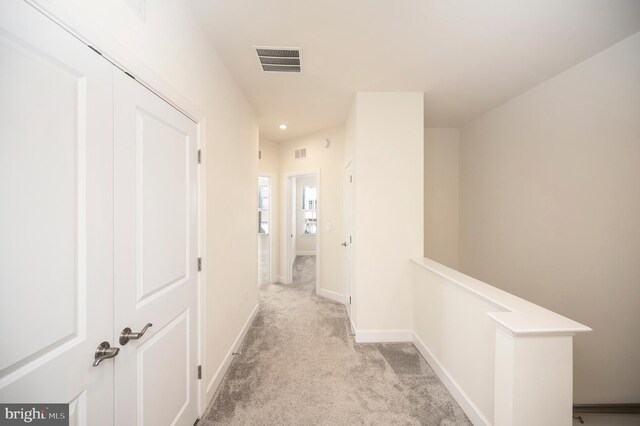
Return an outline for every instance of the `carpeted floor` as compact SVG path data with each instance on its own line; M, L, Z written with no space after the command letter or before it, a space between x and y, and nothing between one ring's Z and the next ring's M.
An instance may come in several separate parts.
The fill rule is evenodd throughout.
M467 425L471 424L465 415L429 366L411 343L381 344L356 344L350 333L347 314L343 305L315 295L315 256L298 256L294 266L294 281L293 285L267 284L260 287L260 310L247 335L241 355L236 356L227 373L214 400L199 424L203 426L222 425Z

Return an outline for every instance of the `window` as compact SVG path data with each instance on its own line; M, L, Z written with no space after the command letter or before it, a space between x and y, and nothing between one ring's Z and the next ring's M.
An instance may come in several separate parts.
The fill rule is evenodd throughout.
M259 234L269 234L269 211L270 207L269 203L270 199L269 189L269 178L265 177L259 177L258 194L258 217L259 221L258 225Z
M302 200L303 222L304 220L303 229L303 235L316 235L317 231L317 194L316 187L304 186L303 189Z

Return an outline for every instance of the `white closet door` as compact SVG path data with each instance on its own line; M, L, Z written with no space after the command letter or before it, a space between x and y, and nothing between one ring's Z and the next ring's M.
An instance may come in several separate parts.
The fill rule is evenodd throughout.
M71 424L113 425L113 359L104 360L98 367L92 366L97 345L113 337L113 216L113 168L112 65L22 1L1 1L0 6L0 402L70 403Z
M116 69L114 82L115 120L115 231L114 340L126 328L139 333L149 322L153 325L138 339L122 344L115 374L115 412L117 425L192 425L197 417L197 215L197 127L195 123L122 72Z

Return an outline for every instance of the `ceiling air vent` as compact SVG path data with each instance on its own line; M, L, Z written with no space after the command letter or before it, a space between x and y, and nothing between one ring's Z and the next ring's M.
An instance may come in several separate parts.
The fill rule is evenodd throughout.
M256 51L263 71L268 72L287 72L300 73L302 68L301 59L301 50L297 48L267 47L256 47Z
M302 148L302 149L295 150L295 159L299 159L306 158L306 148Z

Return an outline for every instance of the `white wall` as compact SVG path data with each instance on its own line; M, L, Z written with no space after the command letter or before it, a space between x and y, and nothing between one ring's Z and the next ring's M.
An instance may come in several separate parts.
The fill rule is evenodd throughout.
M425 358L450 390L461 406L476 425L492 424L494 405L495 344L496 324L486 313L502 310L489 301L461 288L452 280L437 274L421 266L414 267L413 309L413 326L415 346L423 353L428 349ZM456 385L450 386L450 381Z
M356 307L353 317L357 329L356 338L360 340L371 338L377 331L406 330L411 328L412 317L410 257L422 257L424 248L423 215L424 204L423 175L424 134L423 117L423 93L376 92L361 92L356 95L355 104L346 127L351 129L347 151L354 159L354 215L353 296Z
M572 341L574 334L591 332L588 327L477 280L429 259L415 259L413 295L413 342L475 425L567 425L571 422L573 377Z
M344 160L344 125L334 128L322 130L306 136L286 141L280 143L280 163L281 177L286 173L297 172L320 171L319 223L318 228L318 233L320 240L319 256L320 262L320 277L319 288L344 295L342 276L342 209L342 183ZM284 253L285 247L281 243L280 252L280 270L279 275L284 275L286 266L284 264L286 257ZM295 149L306 148L307 158L295 160ZM323 148L323 141L327 137L331 142L329 148ZM280 206L284 209L282 200ZM283 188L282 181L279 188Z
M280 171L280 147L279 143L262 138L260 138L259 145L259 149L261 153L261 158L258 163L258 170L260 175L268 174L277 176Z
M425 128L424 179L425 202L424 213L425 243L424 252L426 257L453 268L458 268L459 249L458 245L459 235L459 130L451 128Z
M207 305L205 378L207 385L211 382L257 302L257 262L247 262L247 256L257 256L256 222L257 218L257 166L258 132L256 115L222 62L187 4L178 0L168 0L161 2L148 2L146 21L141 21L124 1L74 0L38 0L39 3L52 10L61 10L68 16L72 16L78 27L90 28L98 34L106 34L122 46L119 50L135 56L154 74L174 89L204 114L206 121L206 202L207 238L205 263ZM100 49L100 41L95 41L94 45Z
M460 147L461 164L460 263L463 272L592 327L595 332L575 338L575 373L574 390L576 403L634 403L640 401L640 370L637 365L640 355L640 228L640 32L467 124L462 128Z
M297 254L315 254L316 250L316 235L304 235L304 220L302 206L303 189L305 186L314 187L316 186L316 180L314 176L304 176L296 178L296 230L297 228L296 236L296 250Z

